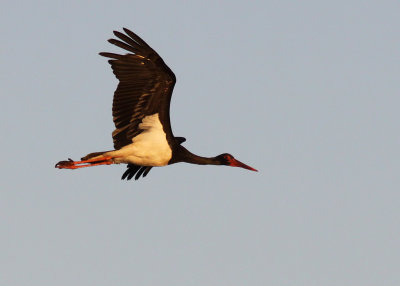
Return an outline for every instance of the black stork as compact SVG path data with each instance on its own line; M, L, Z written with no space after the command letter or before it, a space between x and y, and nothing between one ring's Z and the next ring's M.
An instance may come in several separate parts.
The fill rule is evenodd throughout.
M221 154L215 157L203 157L193 154L181 145L186 139L182 137L175 137L172 132L169 113L171 97L176 80L174 73L164 62L162 58L144 41L129 29L123 28L125 34L114 30L114 34L118 39L108 39L110 43L127 51L126 55L104 52L99 54L108 58L113 71L119 82L118 86L114 94L112 111L114 123L116 127L112 134L115 150L91 153L82 158L80 162L70 159L58 162L55 167L61 169L76 169L86 167L124 163L128 164L122 179L130 180L134 175L136 180L141 176L145 177L154 166L163 166L175 163L182 162L203 165L223 165L244 168L253 171L257 170L237 160L231 155L227 153Z

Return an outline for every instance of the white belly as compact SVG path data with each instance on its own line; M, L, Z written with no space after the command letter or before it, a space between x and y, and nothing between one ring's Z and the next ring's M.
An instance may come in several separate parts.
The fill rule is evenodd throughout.
M132 144L127 145L118 150L108 152L103 155L108 155L112 156L115 163L131 163L144 166L163 166L167 165L172 156L172 151L169 145L164 131L160 122L158 113L144 117L141 124L138 127L144 131L132 139Z

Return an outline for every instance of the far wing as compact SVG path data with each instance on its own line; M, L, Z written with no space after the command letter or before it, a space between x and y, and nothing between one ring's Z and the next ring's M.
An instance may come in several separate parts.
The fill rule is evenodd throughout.
M127 166L127 170L124 173L121 178L121 180L125 180L124 179L130 180L135 176L135 180L138 180L140 177L141 175L144 179L149 172L152 168L153 167L144 166L140 166L132 164L128 164Z

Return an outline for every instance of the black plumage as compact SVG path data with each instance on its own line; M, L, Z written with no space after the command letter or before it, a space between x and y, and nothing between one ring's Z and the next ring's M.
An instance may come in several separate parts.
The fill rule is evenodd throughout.
M102 152L94 152L85 156L79 161L68 160L58 162L55 168L66 169L74 169L86 167L119 163L127 163L127 169L122 176L122 180L138 179L147 175L154 166L162 166L180 162L184 162L202 165L224 165L243 168L254 171L255 169L237 160L230 154L226 153L213 157L203 157L193 154L181 145L186 139L182 137L175 137L172 132L169 113L171 98L176 79L175 75L162 59L149 45L133 32L125 28L123 33L114 30L114 35L119 39L109 39L110 43L127 51L125 55L106 52L99 53L102 56L107 57L113 71L119 82L114 94L112 111L115 128L112 134L115 150ZM149 130L150 136L137 136ZM120 149L130 145L125 149Z
M113 34L121 40L111 39L108 41L117 46L130 52L124 55L103 52L99 55L110 58L109 62L119 82L118 86L114 93L113 105L112 110L114 123L116 128L113 132L114 148L119 149L132 143L132 138L144 131L137 127L144 117L153 114L158 113L168 140L174 139L169 118L169 109L172 93L176 80L175 75L158 54L138 36L128 29L124 28L126 35L115 30Z

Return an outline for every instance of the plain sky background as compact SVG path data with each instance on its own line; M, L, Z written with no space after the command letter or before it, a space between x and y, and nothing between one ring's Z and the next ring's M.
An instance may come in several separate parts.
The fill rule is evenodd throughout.
M79 285L172 285L177 286L310 285L400 285L400 129L400 3L395 1L131 1L4 1L0 13L1 170L0 213L0 285L10 286ZM106 42L113 30L128 27L137 33L160 54L178 77L170 110L174 134L188 138L185 147L199 155L212 156L225 152L258 169L259 173L236 168L180 164L152 170L147 177L138 181L120 181L125 166L104 166L73 171L55 169L54 164L69 157L77 159L90 152L111 149L113 124L111 114L112 96L117 83L106 60L97 54L103 51L121 51Z

